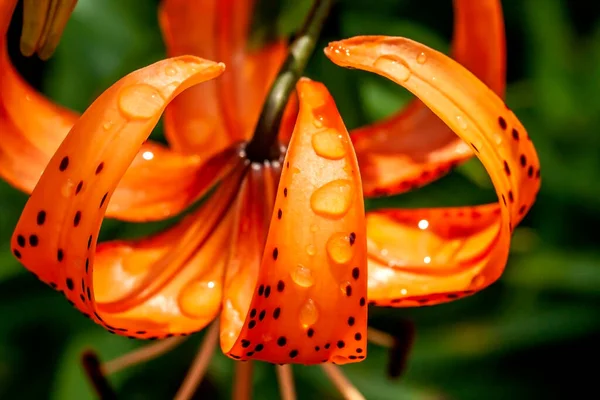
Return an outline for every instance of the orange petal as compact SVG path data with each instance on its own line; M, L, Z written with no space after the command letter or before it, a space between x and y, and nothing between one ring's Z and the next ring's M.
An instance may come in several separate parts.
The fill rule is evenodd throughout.
M235 2L231 0L188 1L184 0L167 0L162 3L159 18L169 55L192 54L210 59L217 59L227 64L229 71L218 80L185 92L169 106L165 115L165 129L167 138L175 149L207 157L226 147L234 141L249 138L256 122L266 94L286 54L286 47L282 41L253 52L246 48L251 15L254 7L254 1Z
M103 93L78 120L48 164L23 211L12 239L13 252L27 268L38 275L40 279L62 290L79 309L89 315L103 312L95 305L92 279L95 245L108 200L130 164L134 161L139 148L151 132L169 101L179 93L187 88L218 76L224 69L223 65L190 56L185 56L159 62L129 74ZM105 122L111 122L110 129L105 129ZM110 309L113 313L125 310L119 309Z
M430 182L444 175L460 162L473 156L470 147L462 141L419 100L415 99L407 108L384 121L352 131L351 135L359 161L365 195L370 196L401 193ZM455 16L452 55L456 60L473 73L499 95L503 97L505 85L505 43L503 19L500 0L454 0ZM417 62L429 64L426 54L417 54Z
M341 363L353 362L365 357L367 316L366 301L366 244L363 199L357 163L347 132L332 99L324 85L305 79L297 84L300 101L300 113L285 160L257 282L248 314L238 339L228 354L247 359L256 359L279 363L295 363L312 364L330 361Z
M224 353L228 353L232 358L241 358L242 353L230 353L231 349L239 338L244 324L245 316L250 312L251 317L265 319L266 312L255 309L249 310L253 294L256 289L256 284L275 198L275 194L281 172L280 163L255 165L249 170L235 205L235 219L233 227L230 255L226 270L223 298L223 308L220 319L221 339L221 347ZM260 343L251 343L247 340L241 343L245 353L261 349Z
M0 129L2 136L0 143L0 176L18 189L30 193L38 181L44 169L79 116L74 112L56 105L38 93L21 78L10 62L4 38L0 43ZM216 175L226 172L237 155L233 149L217 156L206 164L199 156L186 156L170 151L161 145L148 141L143 144L135 159L112 196L106 216L127 220L140 221L161 219L177 214L200 196ZM0 28L5 36L13 6L10 1L0 4ZM102 135L103 130L110 132L118 128L117 121L107 119L97 132ZM79 181L72 181L66 184L75 187Z
M540 186L539 161L533 145L521 123L497 95L463 67L448 57L425 46L405 38L371 37L358 37L331 44L325 54L337 64L370 71L386 77L411 91L472 148L490 175L501 204L460 209L404 211L401 217L390 211L379 211L368 215L370 270L369 299L380 304L403 305L401 299L408 298L430 304L455 298L457 294L482 289L498 279L506 264L512 230L520 221L532 205ZM462 219L473 217L481 219L477 221ZM423 55L427 58L425 63L418 59Z

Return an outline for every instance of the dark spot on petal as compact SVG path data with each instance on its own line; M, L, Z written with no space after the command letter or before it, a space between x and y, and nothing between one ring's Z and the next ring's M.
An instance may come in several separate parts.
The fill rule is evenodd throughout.
M264 296L266 298L270 297L271 289L270 285L267 285L265 289Z
M60 263L62 261L64 257L64 253L62 249L58 249L57 252L57 259Z
M450 294L448 294L447 297L449 299L455 299L459 297L458 294L452 293Z
M362 334L358 332L356 333L355 333L354 337L356 341L360 341L362 338Z
M251 342L249 340L243 339L241 342L241 346L244 348L248 348L250 346Z
M281 347L285 346L287 342L286 338L282 336L277 339L277 344Z
M522 167L525 167L526 165L526 156L523 154L521 154L520 157L520 163Z
M355 323L355 318L352 316L349 317L347 322L349 326L353 326Z
M527 173L528 177L531 178L533 177L534 173L534 171L533 166L529 166Z
M255 317L257 313L257 310L254 308L253 308L250 313L250 317L252 318L256 318Z
M266 311L264 310L262 310L259 315L258 319L261 321L263 320L266 314Z
M504 168L505 172L509 177L511 174L511 172L508 164L507 161L504 161Z
M313 328L309 328L307 331L307 336L310 338L314 336L314 332L315 333Z
M281 311L279 307L278 307L274 310L273 314L273 318L275 319L278 319L280 315L280 311Z
M289 357L292 358L296 358L294 357L298 356L298 350L292 350L291 352L290 350Z
M285 283L281 280L280 280L277 285L277 288L278 292L283 292L283 291L285 287Z
M93 238L91 234L88 239L87 245L87 249L89 250L91 246L92 240Z
M282 217L282 211L280 208L277 213L278 220L279 219L283 218Z
M86 258L85 265L85 272L88 273L89 267L89 258Z
M345 289L346 293L346 294L349 298L352 294L352 287L349 285L347 285Z
M256 322L255 320L251 320L248 325L249 330L250 329L252 329L256 326Z
M352 231L349 235L349 241L350 245L353 245L355 242L356 238L356 234L353 232Z
M357 356L353 355L350 355L348 358L352 360L353 360L357 359Z
M339 340L336 345L338 345L336 346L340 349L345 347L345 345L344 341L340 340Z
M21 259L22 256L19 250L15 249L13 249L13 253L17 259Z
M498 119L498 123L501 129L505 130L507 128L507 124L505 119L501 116Z
M325 349L329 349L330 347L330 343L326 343L324 346Z
M352 276L356 281L359 277L359 273L360 275L359 269L360 268L357 267L353 268L352 272Z
M100 203L99 208L102 208L106 200L108 193L105 193L102 198Z
M356 348L355 352L356 350L356 354L357 353L359 354L363 352L363 349L361 348Z
M89 287L87 287L86 290L86 292L88 300L92 301L91 300L91 292Z
M511 203L515 202L514 201L514 196L512 190L508 192L508 198Z
M272 255L274 260L277 260L278 256L278 249L276 248L274 248Z
M320 346L315 346L315 351L318 351L316 352L320 351Z
M99 163L96 169L95 174L98 174L103 170L104 166L104 162L100 162L102 163Z
M470 143L471 147L477 152L479 152L478 148L471 142Z
M70 157L66 156L61 160L59 167L60 172L61 171L65 171L68 167L69 163L69 158Z
M501 195L501 196L504 206L507 206L506 198L504 194Z
M522 205L519 210L519 214L524 214L524 213L526 209L526 205Z
M76 189L75 193L76 195L79 194L82 189L83 185L83 181L80 181L77 186Z
M256 352L260 352L264 348L263 344L257 344L255 347L254 351Z
M40 226L44 224L46 219L46 212L42 210L38 212L36 220L37 224L38 225Z
M81 220L81 211L77 211L74 217L73 223L74 227L77 227L79 224Z
M283 194L284 192L284 197L287 197L288 190L286 189L288 188L284 188Z
M73 290L74 288L74 284L72 279L71 278L67 278L66 281L67 288L70 290Z
M17 238L17 243L20 247L24 247L26 244L26 240L24 236L22 235L18 235Z
M264 285L261 284L259 287L258 291L258 295L261 296L264 294Z
M254 352L252 351L250 351L246 353L246 356L250 357L253 356Z
M512 131L512 136L514 140L519 140L519 134L517 130L513 128Z
M364 306L366 303L366 299L363 297L362 296L359 302L360 306Z

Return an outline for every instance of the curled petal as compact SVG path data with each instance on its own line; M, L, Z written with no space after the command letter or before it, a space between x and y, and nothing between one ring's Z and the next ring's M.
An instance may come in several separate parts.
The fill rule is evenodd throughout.
M512 231L533 204L540 185L539 161L533 145L521 123L497 95L471 73L450 58L423 45L404 38L376 37L358 37L330 44L325 54L337 64L370 71L386 77L410 90L462 139L469 144L491 177L500 203L473 209L406 211L401 219L391 211L379 211L368 215L370 273L369 300L388 305L393 297L400 306L404 297L429 304L454 298L459 294L482 289L495 281L501 275L507 259ZM476 223L472 221L460 222L460 217L484 214L485 218ZM423 53L428 61L422 62L419 58Z
M14 5L9 1L0 3L0 27L3 39L0 43L0 129L2 136L0 143L0 176L16 188L28 193L32 191L49 161L79 117L76 113L54 104L39 94L22 79L11 64L6 48L5 37ZM177 214L200 196L214 179L215 175L221 175L229 170L237 155L233 148L206 161L197 156L188 156L172 151L156 143L146 140L139 150L137 155L113 194L106 215L110 217L126 220L141 221L161 219ZM106 118L95 131L97 135L113 135L119 130L118 121ZM170 73L177 73L176 62L164 70ZM105 165L99 162L92 168L101 170ZM66 183L75 189L78 180Z
M458 137L417 98L408 107L384 121L352 131L351 136L356 150L363 179L363 188L367 196L386 194L397 194L428 183L444 175L460 162L473 157L472 149ZM454 59L468 69L500 96L503 96L505 85L505 43L503 19L500 0L454 0L454 36L452 46L452 55ZM417 54L417 62L427 63L427 53Z
M297 122L283 166L267 239L251 303L238 339L228 353L246 359L256 359L279 363L296 363L311 364L333 361L337 363L355 362L366 357L366 333L367 319L366 296L367 285L366 270L366 244L363 200L358 166L347 132L331 96L322 84L305 79L298 83L300 110Z
M186 88L218 76L224 69L223 65L190 56L184 56L159 62L129 74L103 93L78 120L53 156L35 188L21 216L12 239L13 254L42 280L59 289L83 312L102 322L102 312L115 313L125 312L147 299L132 289L127 301L120 299L117 306L104 305L104 310L95 303L93 267L97 237L109 199L142 145L152 130L169 101ZM110 121L110 129L105 129L105 121Z
M159 17L169 56L191 54L210 59L218 59L228 65L228 72L218 80L186 91L168 107L165 116L165 131L170 144L177 150L207 157L227 147L231 142L249 138L255 125L268 90L286 54L286 45L282 42L274 43L256 51L247 50L248 32L255 1L212 0L204 1L167 0L162 2Z

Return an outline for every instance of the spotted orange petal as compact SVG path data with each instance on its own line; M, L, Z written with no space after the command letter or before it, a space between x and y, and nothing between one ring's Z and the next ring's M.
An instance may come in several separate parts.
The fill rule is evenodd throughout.
M238 339L228 354L245 359L256 359L279 363L295 363L312 364L330 361L345 363L364 358L366 354L366 328L367 322L366 295L366 245L363 198L357 162L346 130L333 100L323 84L304 79L297 84L301 109L284 163L268 235L255 289L246 319Z
M0 143L0 176L18 189L29 193L33 190L48 162L79 117L76 113L54 104L39 94L22 79L12 65L7 52L5 37L15 1L5 1L0 4L0 28L3 39L0 43L0 129L2 136ZM135 159L113 194L107 210L107 216L126 220L137 221L162 219L178 213L201 195L207 184L212 181L213 176L228 168L236 154L229 152L217 156L207 163L200 156L187 156L174 152L159 144L148 141L141 146ZM119 129L118 121L107 118L98 129L96 134L109 136ZM64 191L75 190L81 178L66 182ZM166 72L178 74L177 70L171 65ZM102 169L100 162L94 168Z
M191 54L210 59L216 59L226 63L229 71L219 79L202 86L186 91L169 106L165 115L166 136L173 147L178 150L207 157L225 148L234 141L249 138L268 90L285 56L286 47L281 41L254 52L247 49L248 32L255 1L213 0L204 1L166 0L161 5L159 17L169 56Z
M175 267L168 261L174 259L182 265L183 250L164 255L161 250L141 252L139 261L148 262L160 259L147 268L128 258L127 254L147 244L111 246L99 258L102 262L99 274L94 275L94 265L96 241L108 202L119 181L135 158L141 146L153 129L169 101L185 89L220 75L224 69L223 65L191 56L185 56L161 61L129 74L103 93L77 121L48 164L23 211L12 239L12 246L15 256L42 280L61 290L79 309L99 322L114 328L125 329L137 328L137 319L145 316L149 321L161 306L168 308L164 298L158 297L154 303L138 312L136 307L149 298L147 292L156 293L169 279L155 279L155 275L171 274ZM131 263L132 275L141 274L140 286L131 287L136 281L131 279L116 283L112 280L128 277L119 273L129 268L120 263ZM171 235L150 242L164 249L165 242L174 241ZM152 332L165 328L164 324L157 324ZM111 121L111 129L105 129L105 121ZM94 290L96 282L101 290L96 295ZM186 245L185 235L177 245ZM96 304L96 296L106 303ZM121 290L131 291L115 293L110 290ZM194 252L191 248L185 247L186 252ZM152 277L152 286L146 281Z
M363 179L363 188L367 196L401 193L434 180L445 174L454 166L472 156L471 148L462 141L419 100L415 99L406 109L384 121L352 131L351 136L356 150ZM499 95L503 96L505 85L505 43L503 17L500 0L455 0L454 34L452 52L453 58L473 73ZM417 63L428 63L426 54L417 54Z
M431 304L448 300L484 288L499 278L506 264L512 231L533 204L540 185L539 161L533 145L521 123L494 92L461 65L441 53L408 39L370 36L354 38L333 43L326 50L327 56L338 65L366 70L386 77L410 90L462 139L469 144L489 174L500 200L499 204L460 209L420 210L396 212L389 210L372 212L368 216L369 254L369 299L379 304L392 305L414 305L414 302ZM418 59L424 55L427 61L423 62Z

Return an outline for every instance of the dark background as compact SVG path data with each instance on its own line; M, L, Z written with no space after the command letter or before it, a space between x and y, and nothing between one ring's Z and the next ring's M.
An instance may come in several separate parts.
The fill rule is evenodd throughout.
M418 333L406 374L397 382L385 377L386 351L371 345L367 361L343 369L369 399L510 399L594 397L600 352L600 250L599 246L600 204L600 3L584 0L504 0L508 53L508 103L527 128L538 151L542 167L542 188L536 204L514 235L509 265L500 281L479 294L451 304L419 309L370 309L372 326L391 331L401 317L415 321ZM83 348L94 347L105 361L144 343L111 335L81 316L61 296L39 282L15 261L9 251L10 235L27 197L0 181L0 398L77 399L94 398L78 362ZM26 78L58 103L83 111L100 92L129 72L164 57L164 48L156 20L156 0L80 0L55 56L47 63L20 57L17 51L21 15L16 13L9 38L15 62ZM450 0L339 0L326 27L320 49L330 40L362 34L405 35L446 52L452 31L452 5ZM336 68L319 50L312 59L307 75L328 85L349 128L385 117L410 100L408 93L377 76ZM166 356L110 377L121 396L128 399L166 399L175 394L202 334L198 334ZM492 185L476 159L430 187L389 199L368 202L369 208L392 204L405 207L474 204L495 200ZM311 2L285 0L276 8L270 0L263 0L252 38L257 42L272 34L285 35L295 31ZM220 354L215 357L197 396L204 398L231 398L233 362ZM294 367L300 398L337 398L338 394L318 368ZM272 365L256 364L254 380L254 397L260 399L279 398ZM134 237L153 231L164 224L129 224L107 221L103 227L103 238ZM160 124L153 137L161 137Z

